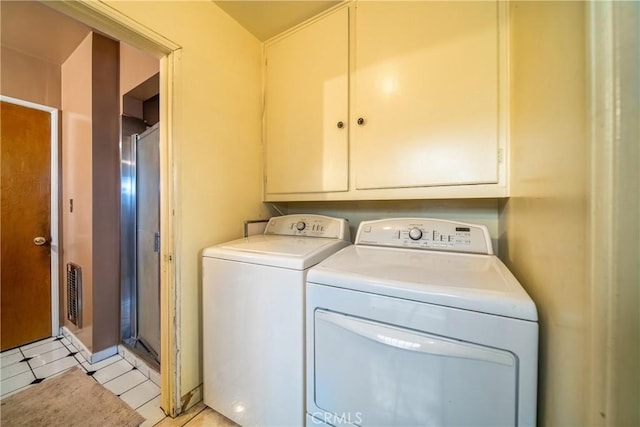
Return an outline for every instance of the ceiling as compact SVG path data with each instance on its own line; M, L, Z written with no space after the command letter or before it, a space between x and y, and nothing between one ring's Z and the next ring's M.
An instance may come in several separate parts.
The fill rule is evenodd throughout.
M283 1L273 1L269 0L257 1L231 0L213 0L217 5L260 40L264 41L296 25L341 2L337 1L295 0Z
M0 14L1 42L2 46L39 58L48 62L60 65L64 62L86 36L90 32L90 28L36 1L13 1L1 0L0 5Z
M89 27L50 8L43 2L27 0L10 1L0 0L0 41L3 46L60 66L64 62L91 30ZM262 41L274 36L337 4L342 1L327 1L305 0L273 1L213 0L216 4L257 38Z

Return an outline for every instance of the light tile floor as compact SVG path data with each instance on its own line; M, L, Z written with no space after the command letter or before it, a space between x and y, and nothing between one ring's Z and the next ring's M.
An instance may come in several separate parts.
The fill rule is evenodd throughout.
M75 366L79 366L98 382L118 396L147 420L141 425L145 427L151 426L176 427L181 426L196 427L200 426L215 427L231 427L237 425L200 403L175 419L166 417L160 406L159 376L142 372L121 355L115 355L95 364L90 364L67 338L59 336L50 338L0 353L0 399L4 398L61 373ZM155 383L149 377L156 379Z

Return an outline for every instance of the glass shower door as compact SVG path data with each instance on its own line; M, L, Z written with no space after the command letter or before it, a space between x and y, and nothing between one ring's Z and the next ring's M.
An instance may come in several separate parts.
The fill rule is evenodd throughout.
M159 229L160 223L159 204L159 129L157 124L136 137L136 140L136 243L137 271L137 338L157 359L160 352L160 236Z

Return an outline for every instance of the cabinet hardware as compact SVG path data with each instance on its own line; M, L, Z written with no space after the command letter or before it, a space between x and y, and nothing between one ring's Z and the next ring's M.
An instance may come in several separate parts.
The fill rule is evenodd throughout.
M357 119L357 124L361 126L363 126L366 122L364 118L361 117Z

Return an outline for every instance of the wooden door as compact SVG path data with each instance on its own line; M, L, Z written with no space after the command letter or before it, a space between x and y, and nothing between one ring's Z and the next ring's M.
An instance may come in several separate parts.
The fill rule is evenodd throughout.
M0 240L1 252L0 321L1 349L5 350L50 336L51 331L50 222L50 211L51 117L49 113L9 103L2 102L0 107L1 195L1 221ZM38 246L34 240L38 237L44 237L46 242Z

